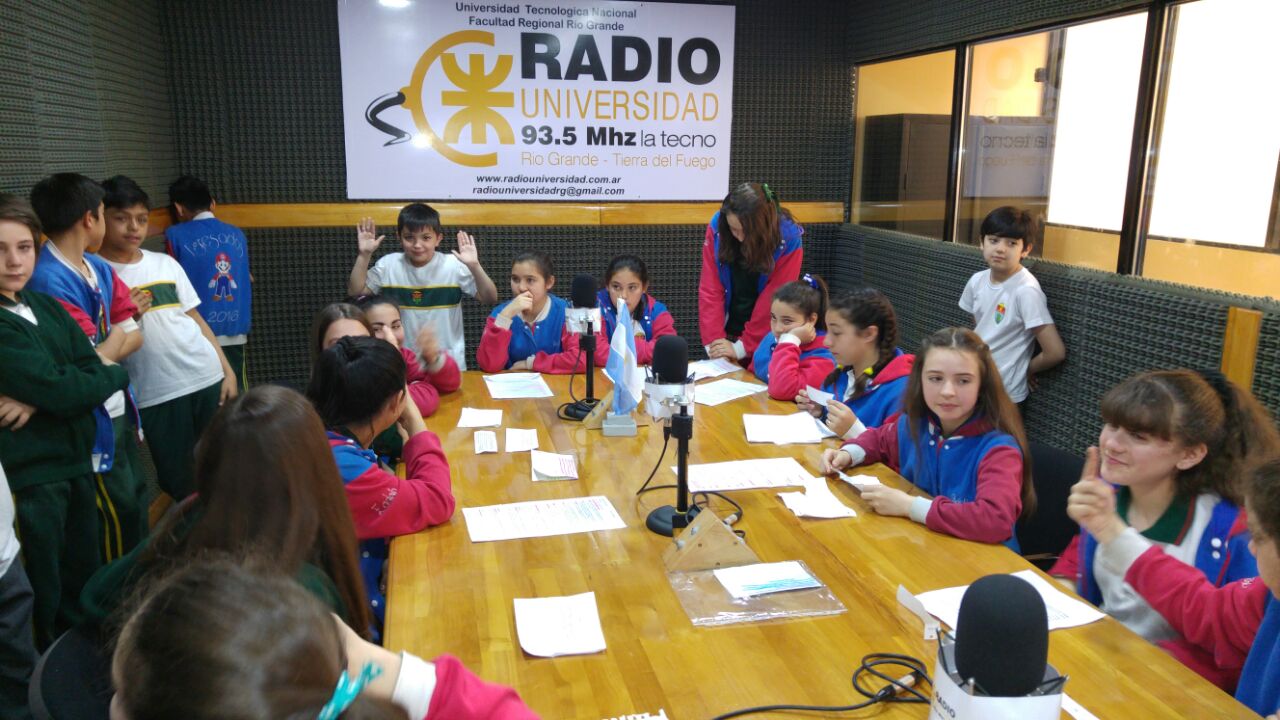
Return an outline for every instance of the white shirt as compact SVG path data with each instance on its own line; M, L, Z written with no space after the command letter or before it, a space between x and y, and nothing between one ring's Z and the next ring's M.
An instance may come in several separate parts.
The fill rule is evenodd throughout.
M0 577L7 573L12 563L20 551L20 545L14 529L15 511L13 498L2 466L0 466Z
M369 290L386 294L385 289L393 289L398 293L422 293L458 291L472 297L476 296L477 290L475 278L468 267L451 254L436 252L428 263L421 267L414 267L402 252L385 255L367 272L366 285ZM441 348L452 356L461 370L466 370L463 322L460 300L447 299L443 302L426 307L411 306L392 295L399 303L406 344L416 351L417 332L425 325L433 326Z
M1054 323L1047 306L1047 300L1037 280L1025 267L1000 284L992 282L990 269L975 273L967 283L958 306L976 318L975 331L989 347L999 370L1007 393L1013 402L1020 403L1027 397L1027 370L1032 356L1035 328Z
M146 340L142 348L122 361L131 378L139 408L151 407L200 390L222 381L224 374L215 349L204 335L198 323L186 313L199 306L200 300L180 264L167 254L141 250L142 259L130 264L108 262L124 283L132 288L149 290L153 296L153 304L141 318Z
M62 254L54 243L48 242L47 246L53 257L89 284L95 292L99 292L97 277L90 266L90 272L87 277L81 268L76 267ZM104 402L105 408L111 418L121 417L125 411L125 395L123 390L116 392ZM139 326L132 317L113 325L121 328L124 333L138 332ZM108 307L103 310L109 316L112 308ZM90 338L92 344L94 339Z
M38 325L38 321L33 312L27 304L18 301L16 304L2 306L7 310L21 317L30 322L34 325Z
M1180 546L1155 542L1142 536L1133 528L1127 529L1120 539L1105 546L1100 545L1094 559L1094 576L1102 598L1102 609L1133 631L1152 643L1180 638L1179 633L1124 579L1129 567L1151 544L1159 547L1167 554L1188 565L1194 566L1196 556L1214 509L1221 499L1217 494L1205 493L1198 496L1195 501L1191 526L1186 532Z

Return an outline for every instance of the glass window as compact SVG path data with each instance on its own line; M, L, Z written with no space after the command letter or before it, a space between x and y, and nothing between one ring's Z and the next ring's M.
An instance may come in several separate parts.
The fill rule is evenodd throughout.
M859 66L856 75L855 141L852 222L943 239L955 54L954 50Z
M1166 78L1157 103L1149 224L1141 273L1149 277L1252 295L1280 298L1280 238L1277 233L1277 176L1280 158L1280 97L1271 84L1280 66L1275 47L1275 29L1280 26L1280 3L1273 0L1201 0L1171 7L1166 46Z
M969 86L955 241L978 244L982 221L992 209L1008 204L1029 210L1044 223L1041 241L1033 253L1051 259L1115 271L1147 14L1139 13L974 45L970 52Z

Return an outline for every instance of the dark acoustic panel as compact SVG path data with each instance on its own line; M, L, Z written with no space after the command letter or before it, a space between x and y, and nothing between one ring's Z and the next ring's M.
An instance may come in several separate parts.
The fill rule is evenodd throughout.
M1280 421L1280 308L1274 308L1265 313L1259 340L1254 376L1253 394L1266 406L1276 418Z
M247 230L255 278L254 322L248 352L249 373L254 383L274 381L303 385L309 372L308 333L312 316L325 304L342 299L356 250L353 232L342 229L255 230ZM651 275L650 292L669 306L679 333L690 341L692 355L701 356L697 315L697 291L704 226L637 226L600 228L547 228L467 227L477 238L481 262L497 286L502 302L512 297L508 278L513 256L526 249L538 249L550 253L556 266L557 285L553 291L566 297L572 278L578 274L602 275L610 258L619 253L635 253L645 259ZM804 237L805 271L829 274L837 232L836 225L810 225ZM469 365L474 366L474 352L490 308L465 297L463 311ZM377 256L399 250L394 235L384 243ZM455 244L447 240L438 251L449 252ZM446 228L448 238L457 228Z

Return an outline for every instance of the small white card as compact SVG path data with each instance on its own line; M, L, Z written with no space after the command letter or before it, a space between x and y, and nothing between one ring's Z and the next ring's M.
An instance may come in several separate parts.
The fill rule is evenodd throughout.
M762 563L735 567L714 569L714 575L734 598L743 599L770 593L822 587L821 583L815 578L796 560L771 563Z
M482 409L463 407L456 427L463 428L498 427L502 422L503 409Z
M847 483L860 493L865 487L882 485L879 479L873 476L864 474L855 475L851 476L837 470L838 478Z
M573 455L544 452L535 449L530 451L531 455L531 479L535 482L541 481L577 479L578 475L575 458Z
M577 595L527 599L517 598L513 599L516 628L520 645L528 655L541 657L601 653L606 647L595 596L592 591Z
M474 445L476 454L489 453L497 453L498 447L496 434L494 431L478 430L473 434Z
M831 491L824 477L815 477L805 483L805 492L788 492L778 493L779 497L784 503L797 517L830 518L856 517L856 512L842 503Z
M506 428L505 435L505 449L507 453L520 452L533 450L539 447L537 429Z
M806 394L811 401L825 408L835 397L833 393L827 392L810 385L806 389Z

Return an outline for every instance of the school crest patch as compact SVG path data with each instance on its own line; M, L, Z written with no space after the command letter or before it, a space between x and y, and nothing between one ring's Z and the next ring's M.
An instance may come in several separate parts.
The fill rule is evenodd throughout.
M995 317L995 322L998 324L1003 320L1006 314L1007 309L1005 304L1001 302L997 304L996 308Z

